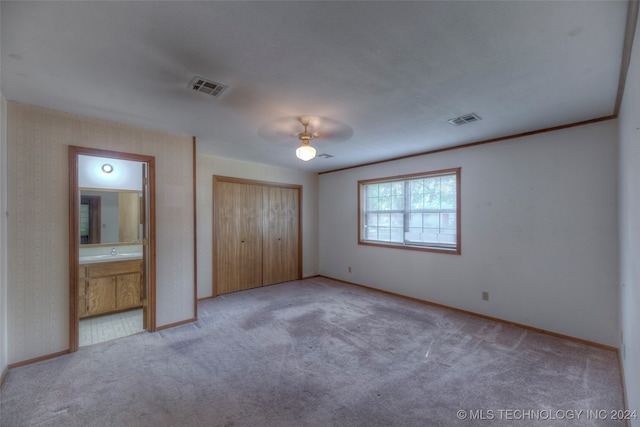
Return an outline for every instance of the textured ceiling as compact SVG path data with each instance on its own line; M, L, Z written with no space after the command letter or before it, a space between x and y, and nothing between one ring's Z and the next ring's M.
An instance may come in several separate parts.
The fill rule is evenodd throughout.
M456 1L402 2L398 1L276 2L265 1L157 2L57 2L1 1L1 90L6 99L198 137L198 153L313 171L323 171L614 115L623 55L627 1ZM335 157L302 162L295 157L299 116L310 117L318 153L329 153ZM187 86L196 75L230 86L219 98L192 91ZM446 120L474 112L483 120L457 127Z

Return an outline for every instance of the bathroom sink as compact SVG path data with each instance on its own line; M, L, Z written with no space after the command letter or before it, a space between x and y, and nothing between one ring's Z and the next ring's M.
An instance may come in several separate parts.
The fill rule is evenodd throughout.
M138 259L142 259L142 253L126 253L111 255L110 254L104 255L82 256L79 259L80 264L92 263L109 262Z

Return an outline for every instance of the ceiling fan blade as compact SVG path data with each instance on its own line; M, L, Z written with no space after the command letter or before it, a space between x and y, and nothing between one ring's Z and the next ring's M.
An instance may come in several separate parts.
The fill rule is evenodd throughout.
M258 131L258 135L267 142L276 143L286 142L290 140L297 141L297 134L303 131L303 128L298 118L294 116L289 117L284 117L267 123L261 126Z
M318 125L314 127L310 126L310 130L318 140L323 140L329 142L343 142L349 139L353 136L353 130L350 126L336 120L328 118L319 118Z
M341 142L348 140L353 134L353 130L350 126L331 118L315 116L290 116L274 120L261 126L258 132L259 136L265 141L273 143L299 142L298 138L298 134L304 131L304 125L308 125L308 131L314 135L314 141Z

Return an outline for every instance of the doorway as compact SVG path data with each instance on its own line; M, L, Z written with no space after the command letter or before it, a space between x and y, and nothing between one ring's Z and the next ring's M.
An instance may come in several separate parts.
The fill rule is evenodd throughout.
M156 330L155 305L155 158L150 156L81 147L69 146L69 205L70 351L77 351L80 346L134 333L144 330L152 332ZM91 329L101 332L91 337Z

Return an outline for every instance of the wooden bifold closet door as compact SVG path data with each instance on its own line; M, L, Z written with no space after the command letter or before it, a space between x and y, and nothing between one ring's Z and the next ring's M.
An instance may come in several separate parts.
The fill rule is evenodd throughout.
M300 259L300 187L243 180L239 179L214 176L214 223L213 290L214 296L222 294L301 278Z

